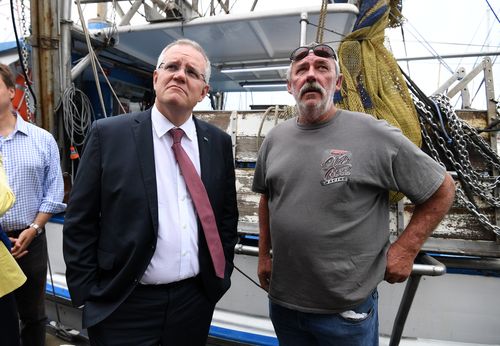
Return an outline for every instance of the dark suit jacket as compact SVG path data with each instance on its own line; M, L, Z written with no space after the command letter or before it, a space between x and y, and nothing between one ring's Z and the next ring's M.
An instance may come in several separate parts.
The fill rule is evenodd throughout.
M63 233L63 251L67 268L66 277L73 304L77 306L84 304L83 319L84 328L100 322L119 306L131 292L143 275L155 251L158 228L158 214L157 189L153 148L151 110L123 115L96 121L87 139L66 212ZM229 287L233 267L234 247L237 240L237 222L238 216L235 186L234 163L230 136L208 123L195 119L198 139L201 165L201 176L207 191L214 212L226 259L225 279L216 278L203 231L199 221L199 259L201 275L207 295L215 304Z

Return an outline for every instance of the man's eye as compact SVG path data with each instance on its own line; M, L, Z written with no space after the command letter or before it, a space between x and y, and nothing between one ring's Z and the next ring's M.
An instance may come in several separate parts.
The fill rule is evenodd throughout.
M179 70L178 66L174 64L169 64L165 66L165 70L173 72L175 72Z
M192 69L187 69L186 71L188 75L196 79L200 78L199 77L199 73L196 71Z

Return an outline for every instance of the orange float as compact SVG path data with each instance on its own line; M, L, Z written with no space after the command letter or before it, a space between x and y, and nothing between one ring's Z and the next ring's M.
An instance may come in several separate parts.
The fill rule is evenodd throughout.
M29 121L28 112L28 108L26 96L27 90L24 76L22 74L18 74L15 82L16 86L15 95L12 101L13 108L22 116L24 120Z

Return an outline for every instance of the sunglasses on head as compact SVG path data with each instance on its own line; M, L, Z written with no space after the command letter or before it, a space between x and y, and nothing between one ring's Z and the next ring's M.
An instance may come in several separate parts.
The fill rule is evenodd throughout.
M294 62L299 61L305 58L311 51L317 56L325 58L332 58L337 61L337 56L334 50L329 46L324 44L320 44L313 47L300 47L296 49L292 52L290 56L290 60Z

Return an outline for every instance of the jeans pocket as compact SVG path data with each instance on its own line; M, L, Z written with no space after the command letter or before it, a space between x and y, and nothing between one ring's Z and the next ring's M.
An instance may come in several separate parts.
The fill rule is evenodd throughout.
M364 321L370 318L374 313L376 309L376 305L378 302L378 293L375 289L362 303L350 310L339 313L339 316L344 320L353 323L359 323Z
M352 310L348 310L343 312L339 314L345 321L348 321L352 323L358 323L362 322L366 320L371 316L373 312L373 308L371 308L366 312L357 312Z

